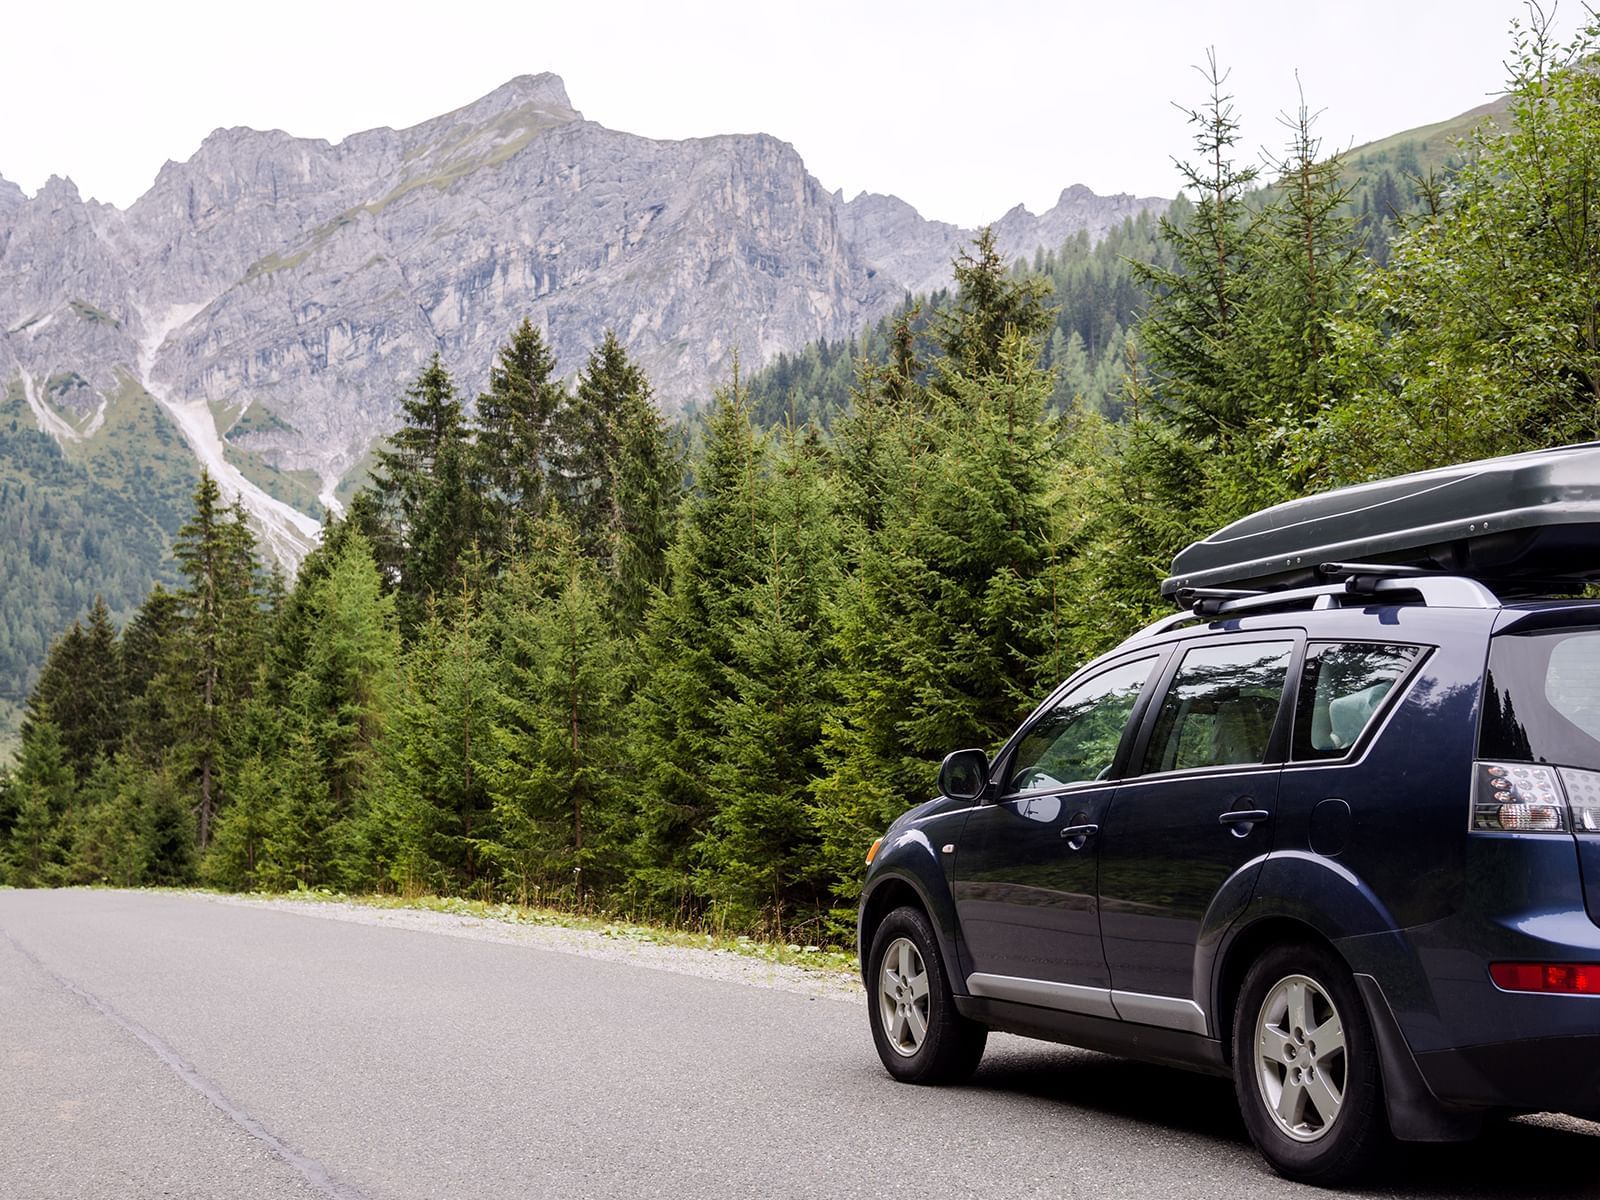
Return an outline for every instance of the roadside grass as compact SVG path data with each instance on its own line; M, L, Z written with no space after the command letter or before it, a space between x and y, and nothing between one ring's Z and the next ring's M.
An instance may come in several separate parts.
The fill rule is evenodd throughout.
M141 889L171 894L224 896L231 898L296 901L353 905L378 909L430 911L520 926L552 926L590 932L606 938L646 944L674 946L740 955L829 975L859 975L859 961L853 953L821 946L647 922L601 911L589 912L438 895L346 894L324 889L243 893L196 887L170 887Z

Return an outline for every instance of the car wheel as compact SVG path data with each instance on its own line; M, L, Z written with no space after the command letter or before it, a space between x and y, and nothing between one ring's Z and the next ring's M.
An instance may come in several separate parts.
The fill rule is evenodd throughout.
M1245 1123L1257 1148L1280 1175L1304 1183L1335 1185L1356 1178L1372 1166L1388 1139L1376 1044L1368 1016L1347 967L1329 950L1313 946L1280 946L1267 951L1247 972L1234 1016L1233 1055L1236 1092Z
M924 913L910 906L895 909L880 924L872 940L866 975L869 985L869 1017L875 1045L886 1069L898 1080L922 1085L965 1081L975 1071L985 1047L988 1030L957 1012L933 929Z

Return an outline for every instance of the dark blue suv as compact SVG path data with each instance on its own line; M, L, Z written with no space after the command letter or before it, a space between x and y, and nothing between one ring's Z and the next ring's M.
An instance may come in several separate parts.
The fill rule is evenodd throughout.
M1472 1137L1487 1112L1550 1111L1600 1116L1600 601L1517 599L1518 590L1573 586L1572 545L1600 536L1600 521L1514 526L1503 494L1532 470L1527 457L1461 468L1499 507L1458 495L1460 538L1430 519L1411 538L1348 525L1388 483L1320 498L1326 528L1269 509L1185 553L1211 570L1185 574L1181 555L1168 588L1185 606L1067 679L993 756L971 749L945 759L938 798L902 814L873 849L860 912L860 943L874 1039L887 1070L906 1082L958 1081L976 1069L990 1028L1230 1076L1253 1141L1282 1175L1330 1184L1358 1175L1387 1139L1442 1141ZM1416 530L1407 498L1438 491L1438 474L1405 479L1389 523ZM1382 561L1340 565L1314 557L1326 545L1375 549ZM1591 486L1600 495L1600 449L1582 446ZM1307 548L1276 546L1290 525Z

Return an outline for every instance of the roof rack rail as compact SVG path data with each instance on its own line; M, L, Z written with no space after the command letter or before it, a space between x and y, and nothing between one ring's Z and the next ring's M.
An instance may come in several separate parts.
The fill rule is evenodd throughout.
M1344 563L1329 562L1318 564L1317 572L1328 579L1356 575L1366 575L1390 577L1403 576L1412 577L1434 575L1448 575L1450 572L1403 564L1371 563Z
M1159 619L1124 640L1124 647L1162 634L1190 622L1253 613L1299 609L1311 610L1337 607L1342 598L1373 598L1415 596L1426 607L1440 608L1499 609L1502 601L1483 583L1466 577L1398 567L1393 575L1368 574L1362 564L1328 564L1339 567L1355 567L1356 572L1337 582L1269 591L1210 588L1184 589L1177 598L1188 609Z

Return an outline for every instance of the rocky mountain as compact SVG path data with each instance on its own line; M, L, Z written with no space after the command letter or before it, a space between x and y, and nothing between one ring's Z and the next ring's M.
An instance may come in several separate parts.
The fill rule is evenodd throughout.
M861 252L872 267L898 283L901 292L926 293L950 283L952 258L971 241L975 231L924 218L908 203L894 196L862 192L847 203L838 191L834 194L846 238ZM1164 211L1170 200L1118 194L1102 197L1080 183L1062 190L1056 204L1037 217L1020 203L992 224L998 249L1010 259L1031 257L1037 249L1056 249L1083 230L1095 242L1126 219L1145 211Z
M863 194L848 202L820 187L791 145L759 133L659 142L584 120L554 74L518 77L470 105L408 129L374 129L332 143L242 128L215 130L188 161L166 163L150 190L126 210L83 199L70 181L53 177L34 197L0 179L0 388L63 447L86 447L115 425L117 410L160 407L202 462L249 505L280 557L294 559L341 488L361 479L369 447L392 427L403 387L437 349L470 395L481 386L495 349L525 314L544 327L564 370L575 371L606 328L613 326L647 369L666 408L705 395L738 356L749 367L820 337L841 338L912 292L946 283L951 256L972 232L925 219L898 198ZM1075 186L1041 217L1017 207L995 225L1003 249L1019 256L1166 201L1094 194Z

